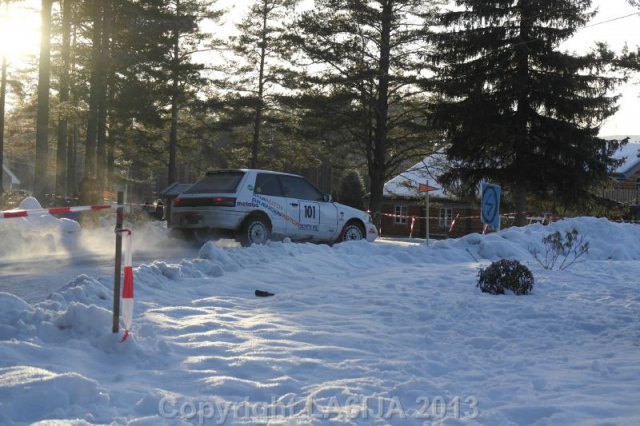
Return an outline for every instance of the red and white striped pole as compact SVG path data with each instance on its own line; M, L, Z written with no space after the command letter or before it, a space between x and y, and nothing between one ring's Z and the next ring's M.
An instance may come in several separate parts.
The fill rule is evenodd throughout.
M121 305L122 317L125 330L121 342L127 340L132 323L134 302L134 285L132 265L132 231L127 228L125 228L115 231L125 233L124 250L124 280L122 292L122 301Z
M414 227L415 222L416 218L417 217L413 216L411 217L410 232L410 236L408 237L412 238Z
M450 226L448 233L451 233L453 230L457 220L459 218L460 214L458 213L451 223Z
M0 219L9 218L15 218L32 216L46 214L56 215L57 214L62 214L71 212L96 211L119 207L115 204L111 205L95 205L85 206L63 207L45 209L11 210L0 212Z

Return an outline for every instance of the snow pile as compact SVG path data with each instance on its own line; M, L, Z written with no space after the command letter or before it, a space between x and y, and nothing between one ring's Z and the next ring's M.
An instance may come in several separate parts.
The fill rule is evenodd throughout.
M532 260L531 252L536 251L544 253L546 249L543 243L543 238L557 231L564 233L576 229L580 235L585 237L585 241L589 243L589 252L583 257L587 260L640 260L640 226L633 224L627 224L611 222L604 218L583 217L559 221L547 226L540 224L533 224L522 228L512 227L497 233L493 233L483 236L476 234L471 234L456 240L447 240L439 241L434 244L434 248L472 250L473 254L480 258L494 261L503 258L514 259L527 262Z
M173 262L156 260L135 268L135 316L131 339L121 345L111 330L111 278L80 276L42 302L31 305L10 294L0 293L0 424L19 424L48 420L63 420L86 424L325 424L391 425L456 424L637 424L640 371L637 358L640 324L640 301L637 278L640 268L640 226L582 217L545 226L537 224L483 236L479 235L409 247L361 242L327 245L276 243L240 249L211 242L201 247L198 258ZM527 262L537 280L531 296L491 296L475 288L478 268L502 257ZM542 240L548 233L575 229L591 243L583 262L561 272L542 269L532 258L530 250L543 250ZM255 298L256 288L276 293L272 298Z

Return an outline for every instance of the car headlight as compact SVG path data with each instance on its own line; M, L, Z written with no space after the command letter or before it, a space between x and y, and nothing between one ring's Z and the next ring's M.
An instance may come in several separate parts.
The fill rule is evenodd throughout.
M373 224L374 223L371 215L369 214L367 214L368 223L371 224Z

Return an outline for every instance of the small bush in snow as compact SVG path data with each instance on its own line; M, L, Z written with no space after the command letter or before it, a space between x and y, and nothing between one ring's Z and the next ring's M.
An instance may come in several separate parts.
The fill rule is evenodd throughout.
M543 243L545 247L545 252L543 257L537 249L529 249L530 252L542 267L546 269L553 270L557 265L559 270L564 270L573 264L583 255L588 253L589 243L585 241L584 236L579 234L574 227L571 231L568 231L563 234L559 231L550 234L543 238Z
M505 290L509 290L518 295L525 295L530 293L533 287L534 281L533 275L526 266L515 260L503 259L493 263L486 268L479 271L477 287L483 292L494 294L504 294Z

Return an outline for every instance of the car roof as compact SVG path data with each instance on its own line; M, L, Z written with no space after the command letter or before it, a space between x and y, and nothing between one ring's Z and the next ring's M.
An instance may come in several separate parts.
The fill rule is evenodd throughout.
M290 176L301 177L300 175L293 174L289 173L273 171L269 170L257 169L217 169L215 170L211 170L206 172L207 176L211 174L223 172L247 172L268 173L273 174Z

